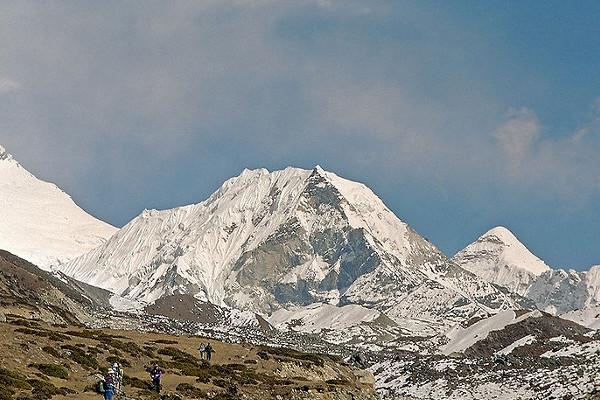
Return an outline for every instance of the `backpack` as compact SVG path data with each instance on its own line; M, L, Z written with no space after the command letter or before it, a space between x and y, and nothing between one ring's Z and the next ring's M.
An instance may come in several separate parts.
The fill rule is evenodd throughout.
M104 394L105 392L105 381L103 380L101 381L99 381L97 385L97 392L101 394Z

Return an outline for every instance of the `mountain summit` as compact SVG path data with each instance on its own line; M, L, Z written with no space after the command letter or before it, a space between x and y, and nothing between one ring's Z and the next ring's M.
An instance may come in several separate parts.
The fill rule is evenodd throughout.
M4 249L41 267L47 269L54 264L60 264L83 254L101 244L118 229L97 219L88 214L74 203L72 198L53 184L39 180L20 165L4 148L0 146L0 249Z
M191 294L200 300L268 315L279 309L305 307L315 303L323 303L335 306L356 305L384 312L396 322L421 321L416 324L445 326L452 320L514 306L513 300L490 284L455 266L432 244L395 216L366 185L344 179L317 166L312 170L293 168L272 172L263 169L245 170L238 176L227 181L208 199L200 203L163 211L146 210L120 230L104 244L60 269L78 280L110 290L116 294L146 304L169 295Z

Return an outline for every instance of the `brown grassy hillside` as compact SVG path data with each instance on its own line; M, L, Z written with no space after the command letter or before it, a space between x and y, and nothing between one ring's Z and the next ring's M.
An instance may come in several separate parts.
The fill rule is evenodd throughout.
M29 318L41 319L53 323L61 323L76 324L91 319L87 309L107 306L109 293L103 289L95 288L62 275L60 279L51 273L41 270L34 265L4 250L0 250L0 308L3 313L9 313Z
M246 345L228 344L210 340L215 352L210 363L199 359L197 348L200 341L208 341L198 337L110 330L93 330L78 326L57 326L9 314L5 323L0 323L0 399L88 399L101 400L102 396L92 391L97 377L104 375L111 364L118 360L124 367L125 381L123 399L157 399L161 397L149 390L149 367L154 363L160 364L164 372L162 398L167 399L363 399L377 399L373 387L373 378L370 373L354 369L335 356L300 353L292 350Z

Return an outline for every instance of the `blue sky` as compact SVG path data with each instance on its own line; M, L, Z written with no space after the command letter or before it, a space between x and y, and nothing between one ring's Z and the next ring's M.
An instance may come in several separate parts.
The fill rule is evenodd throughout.
M146 208L170 208L204 200L227 179L247 168L322 167L343 177L365 183L401 218L450 256L496 225L506 226L532 251L554 268L586 269L600 263L600 26L600 5L591 1L404 2L215 0L211 1L78 2L13 1L0 3L0 143L37 177L56 183L90 214L120 227Z

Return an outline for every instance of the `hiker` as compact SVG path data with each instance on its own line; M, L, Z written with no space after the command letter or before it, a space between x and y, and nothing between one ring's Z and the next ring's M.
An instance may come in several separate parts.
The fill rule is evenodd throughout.
M114 385L117 392L121 392L122 390L123 376L123 371L120 364L117 362L115 362L112 367L114 372L114 381L115 379Z
M203 359L205 358L205 353L206 347L204 343L200 343L198 349L200 353L200 358Z
M108 372L105 378L105 381L110 384L114 387L116 383L115 373L113 369L109 367Z
M214 350L210 344L211 343L207 343L206 347L205 348L207 362L211 360L211 355Z
M156 363L150 373L150 376L152 380L152 389L156 390L157 393L160 393L160 382L162 374L162 372L160 368Z
M114 389L114 371L110 370L109 370L104 382L101 382L102 387L103 389L104 399L107 400L111 400L113 396L115 390Z

